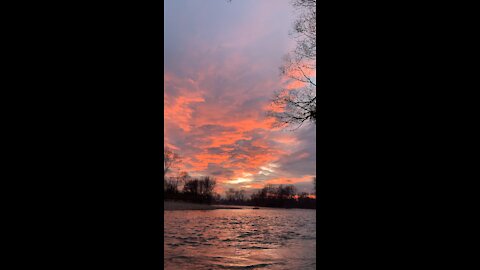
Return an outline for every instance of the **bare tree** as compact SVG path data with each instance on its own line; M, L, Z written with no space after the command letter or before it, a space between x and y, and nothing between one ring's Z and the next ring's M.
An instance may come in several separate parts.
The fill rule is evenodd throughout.
M292 35L297 41L297 45L294 51L286 55L284 59L284 64L280 69L281 75L294 82L300 83L301 87L294 89L284 89L276 92L273 98L271 108L267 113L268 116L275 118L275 127L282 127L293 126L298 128L306 122L310 122L316 124L316 0L292 0L293 5L300 14L294 23Z
M245 190L238 190L236 194L237 200L243 202L241 201L245 201L246 197L245 194Z
M213 191L216 185L216 179L212 177L206 176L207 177L203 177L202 182L203 185L202 194L209 196L211 196L213 195Z
M164 150L164 179L166 175L173 166L180 161L180 156L171 149L167 147L165 147Z
M212 177L206 176L201 178L195 178L187 180L183 188L183 194L188 196L189 199L199 202L205 202L210 203L214 196L214 189L216 185L216 180Z
M242 190L237 190L233 188L230 188L225 192L226 196L226 201L231 204L242 204L246 202L246 194L245 190L241 189Z
M164 192L169 195L173 195L178 193L178 191L179 181L174 177L169 177L169 178L164 180Z
M183 185L190 179L191 179L190 175L186 171L182 171L178 173L177 177L176 177L178 182Z

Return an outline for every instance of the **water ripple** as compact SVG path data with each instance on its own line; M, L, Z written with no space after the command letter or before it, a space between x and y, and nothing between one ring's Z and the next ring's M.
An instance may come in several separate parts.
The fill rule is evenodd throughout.
M221 209L209 211L164 211L165 229L164 233L165 249L164 269L254 269L258 268L273 269L315 269L316 231L316 214L315 210L285 209L262 209L256 210L244 209L232 210Z

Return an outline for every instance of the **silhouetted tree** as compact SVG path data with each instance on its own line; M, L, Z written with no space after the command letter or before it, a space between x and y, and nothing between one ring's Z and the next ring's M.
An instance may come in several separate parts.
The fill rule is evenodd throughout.
M181 172L180 171L176 177L177 181L178 181L179 185L184 185L190 178L191 180L190 174L189 176L188 172L182 171Z
M249 205L255 205L269 207L297 208L305 208L314 209L316 208L315 199L309 197L308 193L297 194L297 188L293 185L280 185L276 187L272 185L266 185L260 190L252 195L250 200Z
M308 208L312 209L316 208L316 200L311 198L310 197L308 193L302 192L298 197L298 207L303 208Z
M213 191L216 185L216 180L212 177L207 176L203 178L201 182L202 189L201 190L201 195L210 202L213 196Z
M180 183L176 177L171 177L164 179L164 195L166 199L177 199L180 197L180 193L178 189Z
M216 203L221 203L221 195L215 192L213 194L213 202Z
M198 202L207 203L211 203L214 194L213 191L216 184L216 180L211 177L208 176L198 179L197 178L188 180L185 184L183 190L184 198L191 201Z
M196 196L198 193L199 180L197 179L193 179L188 181L187 181L184 186L183 191L185 194L189 194L193 196Z
M282 75L292 80L303 84L303 87L291 90L285 89L275 92L272 102L272 107L267 113L268 116L275 118L275 127L297 126L298 129L305 122L311 122L316 124L316 81L315 77L316 69L316 0L293 0L293 6L299 11L299 15L294 24L292 35L297 40L297 45L294 51L286 55L284 59L284 64L280 69Z
M242 205L246 203L246 201L245 190L236 190L232 188L229 188L226 192L226 199L224 202L224 203L229 204L237 204Z
M235 199L235 190L232 188L230 188L225 192L226 196L226 200L229 201L234 201Z
M165 147L164 150L164 179L166 175L173 166L180 161L180 156L171 149L167 147Z

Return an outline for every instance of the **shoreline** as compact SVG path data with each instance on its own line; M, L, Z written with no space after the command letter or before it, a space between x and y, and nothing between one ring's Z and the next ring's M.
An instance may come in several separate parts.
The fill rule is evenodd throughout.
M168 211L189 210L206 210L227 209L245 209L241 207L228 206L214 205L202 204L186 202L178 201L164 201L164 211Z

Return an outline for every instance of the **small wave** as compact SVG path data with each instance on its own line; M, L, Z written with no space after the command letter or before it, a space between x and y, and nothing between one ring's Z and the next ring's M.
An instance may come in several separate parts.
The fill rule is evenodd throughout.
M237 237L242 238L247 237L252 235L255 233L245 233L240 235Z
M247 247L242 247L242 249L270 249L268 247L254 246L251 246Z
M256 264L243 266L233 265L219 265L217 264L218 267L226 269L251 269L267 267L272 265L274 264L263 263L261 264Z
M176 255L178 256L173 256L167 259L169 259L169 260L184 259L192 259L192 257L188 256L180 255Z

